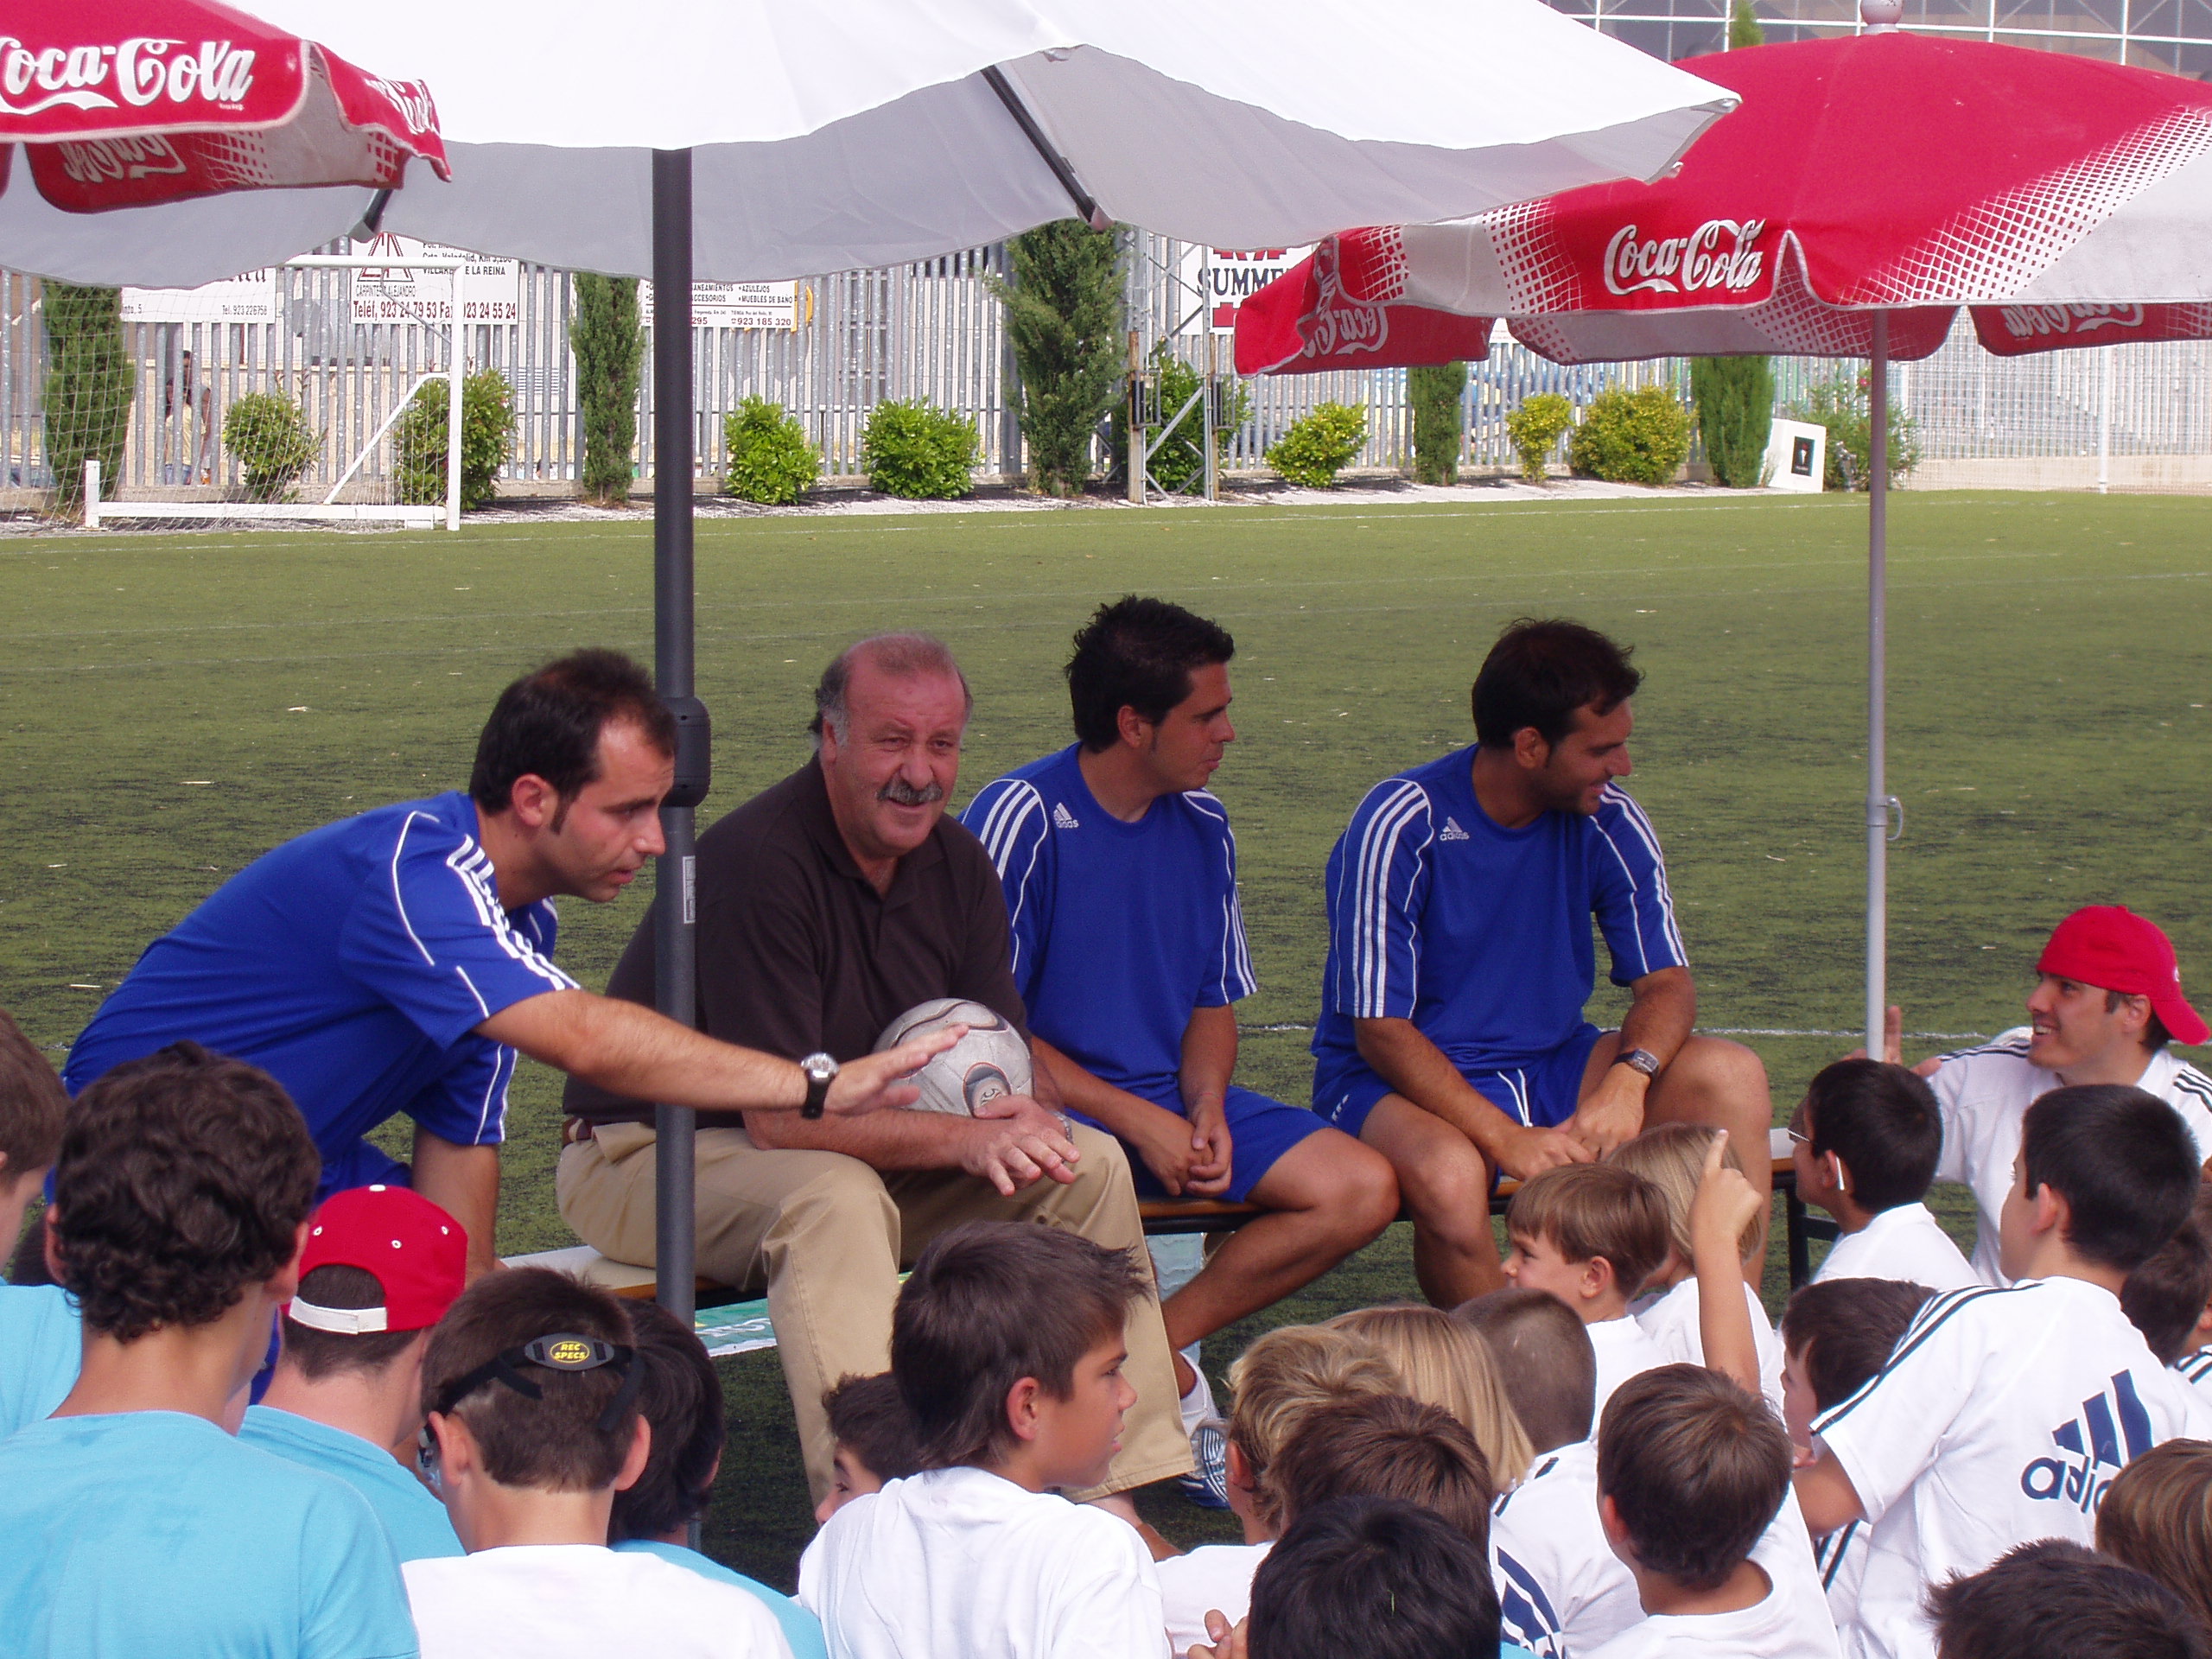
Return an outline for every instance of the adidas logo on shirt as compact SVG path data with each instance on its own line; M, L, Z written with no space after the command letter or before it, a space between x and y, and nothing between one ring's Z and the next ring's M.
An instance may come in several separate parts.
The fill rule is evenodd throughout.
M2094 1511L2110 1478L2099 1479L2099 1471L2108 1466L2113 1473L2152 1446L2156 1438L2130 1372L2115 1373L2107 1390L2083 1402L2079 1417L2054 1427L2052 1440L2069 1458L2040 1458L2026 1466L2021 1477L2022 1490L2030 1498L2063 1500L2087 1513Z
M1079 822L1070 811L1065 803L1055 803L1052 814L1052 822L1057 829L1072 830L1079 828Z
M1439 840L1444 842L1464 842L1471 839L1467 832L1451 817L1447 816L1444 827L1439 836Z

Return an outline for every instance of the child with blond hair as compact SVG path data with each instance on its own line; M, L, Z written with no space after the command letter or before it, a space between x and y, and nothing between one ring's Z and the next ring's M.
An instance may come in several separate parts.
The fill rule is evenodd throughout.
M1503 1491L1517 1484L1526 1473L1534 1453L1488 1347L1473 1329L1441 1310L1414 1303L1354 1310L1329 1320L1328 1328L1349 1332L1380 1351L1399 1374L1409 1397L1445 1409L1470 1431L1484 1456L1495 1490Z

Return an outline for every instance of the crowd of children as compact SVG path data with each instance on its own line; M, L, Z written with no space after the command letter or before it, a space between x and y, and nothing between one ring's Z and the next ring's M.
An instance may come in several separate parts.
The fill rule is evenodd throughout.
M57 1285L0 1289L0 1627L24 1655L257 1654L348 1659L718 1654L775 1659L1044 1659L1045 1656L1575 1659L2212 1659L2212 1218L2190 1132L2164 1101L2113 1084L2057 1088L2025 1107L1993 1249L2002 1283L1976 1276L1922 1204L1942 1158L1942 1122L1927 1083L1897 1064L1845 1060L1816 1077L1791 1125L1802 1193L1836 1217L1841 1237L1773 1329L1754 1293L1763 1204L1722 1130L1672 1125L1522 1184L1507 1212L1509 1287L1448 1312L1400 1304L1266 1332L1227 1368L1226 1490L1244 1541L1178 1553L1109 1510L1062 1497L1098 1484L1132 1402L1124 1326L1152 1282L1133 1255L1051 1226L976 1221L936 1237L897 1298L887 1374L843 1379L823 1401L837 1455L792 1600L688 1547L717 1476L725 1434L720 1382L696 1336L666 1313L539 1268L468 1274L461 1224L404 1187L359 1187L314 1205L318 1159L297 1110L264 1072L183 1043L116 1069L68 1103L41 1054L0 1014L0 1243L50 1173L42 1243Z

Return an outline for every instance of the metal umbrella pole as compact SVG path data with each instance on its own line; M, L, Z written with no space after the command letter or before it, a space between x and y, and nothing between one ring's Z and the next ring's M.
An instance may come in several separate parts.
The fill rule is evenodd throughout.
M707 710L694 694L695 651L693 512L694 395L691 329L692 154L686 150L656 150L652 155L655 658L657 690L677 721L675 781L660 812L666 846L656 868L655 985L658 1010L686 1027L696 1024L696 841L694 813L710 782L710 730ZM690 1325L696 1302L696 1110L659 1103L655 1107L658 1301Z
M1872 312L1870 388L1868 622L1868 788L1864 808L1867 841L1866 1052L1878 1058L1883 1056L1886 1006L1886 875L1892 816L1902 809L1886 788L1886 512L1888 488L1889 319L1885 311Z

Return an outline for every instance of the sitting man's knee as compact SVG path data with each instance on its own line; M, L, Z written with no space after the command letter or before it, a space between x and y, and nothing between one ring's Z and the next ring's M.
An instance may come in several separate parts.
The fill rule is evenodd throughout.
M1387 1159L1356 1143L1331 1161L1331 1186L1326 1206L1353 1230L1365 1230L1370 1237L1396 1217L1401 1200L1399 1177Z

